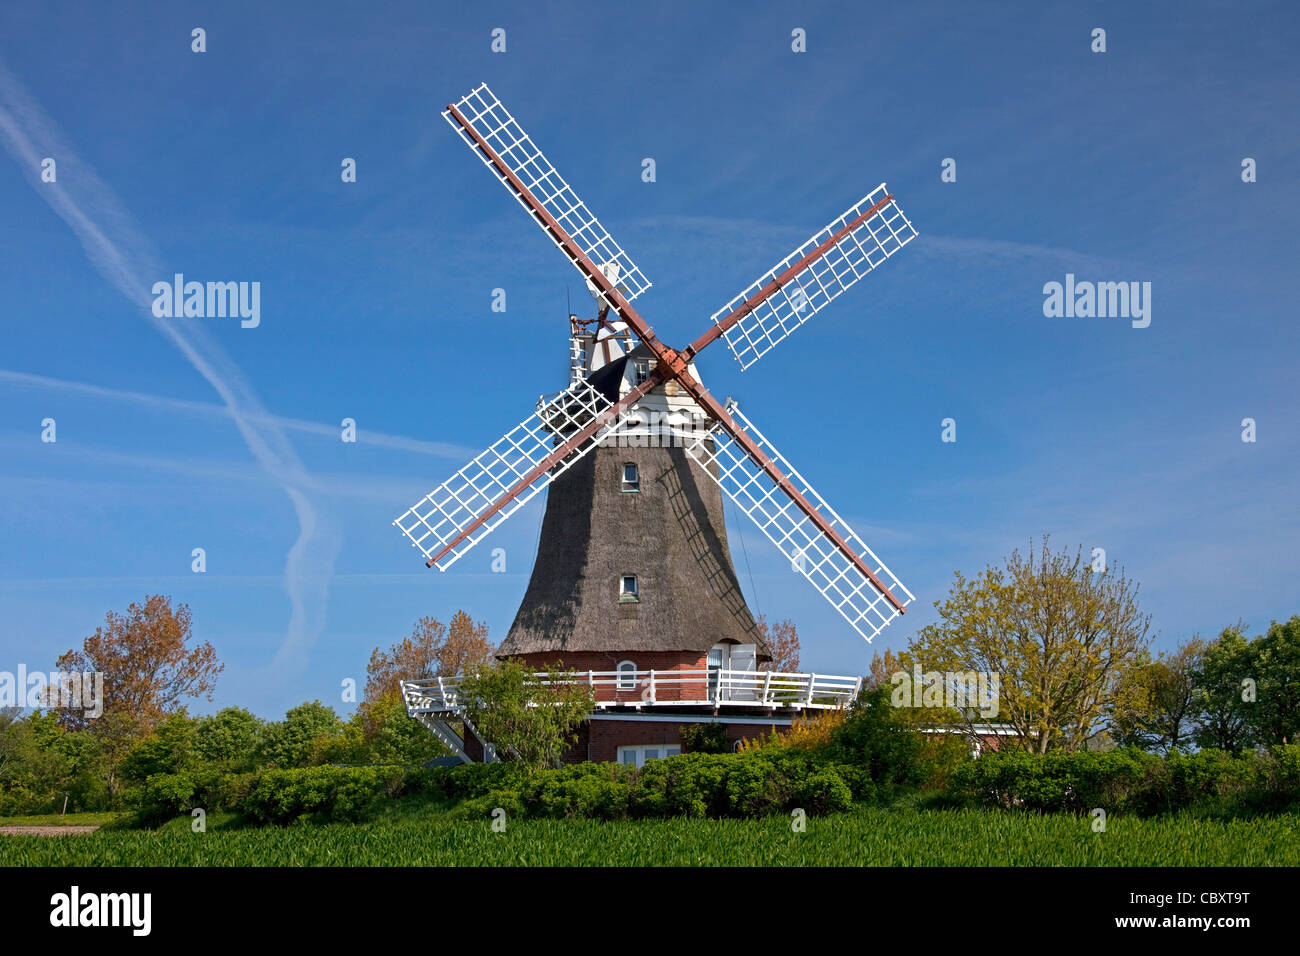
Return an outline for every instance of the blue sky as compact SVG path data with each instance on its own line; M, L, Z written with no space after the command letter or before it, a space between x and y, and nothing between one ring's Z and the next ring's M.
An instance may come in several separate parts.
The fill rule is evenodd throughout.
M907 583L919 600L874 646L898 647L933 615L957 568L972 574L1046 532L1056 545L1098 547L1139 581L1162 646L1242 620L1257 630L1297 612L1297 391L1300 240L1296 236L1299 13L1293 4L937 4L647 4L651 13L610 4L133 4L126 8L54 3L4 7L0 30L0 669L44 668L100 625L106 612L160 591L192 606L196 628L227 664L211 707L239 703L269 717L306 698L339 704L339 684L426 613L445 619L462 606L503 638L526 584L542 511L538 498L445 575L428 569L389 522L565 382L567 291L583 302L583 283L438 115L445 105L486 80L655 284L636 304L666 342L684 346L724 302L881 180L887 181L921 237L747 372L717 345L698 364L713 392L730 396ZM806 668L860 673L872 651L741 516L728 511L736 564L754 610L799 624ZM235 319L152 319L147 285L178 272L192 279L261 282L261 326L244 330ZM1043 316L1043 284L1078 279L1152 283L1152 323ZM507 573L490 573L490 548L506 548ZM57 159L57 184L39 181L42 157ZM340 442L341 419L356 419L361 441ZM358 182L340 182L342 157L357 159ZM207 53L190 52L192 28L207 29ZM1089 51L1094 27L1107 30L1107 53ZM1258 182L1241 182L1242 158L1257 160ZM945 417L957 420L957 443L939 441ZM943 158L957 160L957 182L940 182ZM207 573L190 572L194 547L206 549ZM42 419L56 419L57 443L40 441ZM793 28L806 29L807 53L791 52ZM506 53L489 50L494 27L506 29ZM496 287L508 291L506 314L489 309ZM642 158L656 159L657 182L641 181ZM1258 441L1241 442L1245 417L1256 419Z

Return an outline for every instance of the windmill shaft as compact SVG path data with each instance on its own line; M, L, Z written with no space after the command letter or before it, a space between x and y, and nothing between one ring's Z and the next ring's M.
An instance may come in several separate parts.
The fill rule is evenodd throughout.
M691 358L720 337L728 330L814 262L823 256L847 235L894 199L893 194L889 194L843 227L780 275L776 277L755 295L743 303L689 346L684 354Z

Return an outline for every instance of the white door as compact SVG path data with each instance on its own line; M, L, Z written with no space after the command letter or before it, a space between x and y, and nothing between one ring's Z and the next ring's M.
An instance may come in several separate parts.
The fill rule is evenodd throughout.
M756 673L756 645L741 644L730 646L729 667L735 676L728 690L731 700L756 700L755 686L751 681L741 678L739 671L748 677Z
M719 671L728 667L729 651L730 644L717 644L709 650L707 657L708 677L708 700L713 701L719 700Z

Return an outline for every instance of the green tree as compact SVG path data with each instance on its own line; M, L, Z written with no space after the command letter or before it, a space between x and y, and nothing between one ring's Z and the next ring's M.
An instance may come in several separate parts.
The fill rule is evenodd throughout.
M1253 746L1256 739L1255 702L1251 701L1245 684L1246 680L1258 681L1260 675L1258 647L1244 634L1244 624L1225 629L1206 649L1194 674L1198 715L1194 738L1198 746L1205 748L1217 748L1236 754Z
M1284 623L1273 622L1265 635L1258 640L1258 673L1257 700L1253 714L1257 739L1262 745L1287 744L1300 740L1300 615L1296 615Z
M245 771L253 769L257 752L265 729L265 722L247 710L239 707L228 707L219 711L214 715L202 718L198 722L196 746L198 754L204 762L231 771Z
M547 668L549 675L545 681L537 679L528 665L515 659L506 659L494 665L486 662L472 666L459 687L470 718L502 758L513 758L531 768L557 766L566 748L577 739L577 729L594 710L595 702L590 688L578 681L576 672L564 669L558 664Z
M1119 746L1134 746L1166 753L1186 749L1192 744L1197 712L1196 674L1206 647L1206 642L1194 637L1180 644L1171 654L1161 653L1155 661L1148 658L1134 663L1120 673L1120 685L1112 711L1111 735Z
M383 698L363 713L359 711L358 715L363 721L365 740L373 762L380 764L423 764L450 752L421 724L409 716L402 698L394 693Z
M293 708L287 712L285 721L267 724L257 753L261 764L284 769L306 766L323 761L323 748L342 733L343 725L333 709L317 700Z
M1110 712L1119 688L1119 674L1140 658L1148 643L1149 620L1136 603L1138 587L1119 568L1095 573L1081 553L1053 552L1045 535L1039 553L1013 551L1002 568L991 566L971 581L958 572L945 602L936 602L940 620L922 629L910 643L903 662L918 662L925 671L995 673L1000 681L997 719L1015 727L1022 745L1039 754L1054 749L1077 750L1106 729L1102 716ZM971 710L964 718L971 723L980 718Z
M866 768L875 782L885 784L919 783L922 775L919 759L924 745L923 737L915 724L902 709L892 706L890 686L885 685L865 687L850 707L846 720L832 734L832 749L845 759Z
M197 739L198 735L197 722L182 710L161 720L150 735L133 745L122 759L119 770L123 778L135 782L142 782L154 774L174 774L195 766L198 761Z
M26 814L59 810L60 795L72 769L71 763L62 746L62 739L66 733L55 714L36 712L25 718L12 720L0 730L0 813Z

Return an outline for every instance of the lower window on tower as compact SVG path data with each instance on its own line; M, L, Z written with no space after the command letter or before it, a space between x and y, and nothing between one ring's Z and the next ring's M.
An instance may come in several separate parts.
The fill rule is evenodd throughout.
M651 744L649 745L629 745L619 746L617 752L618 762L622 764L630 764L640 768L647 761L681 754L681 745Z

